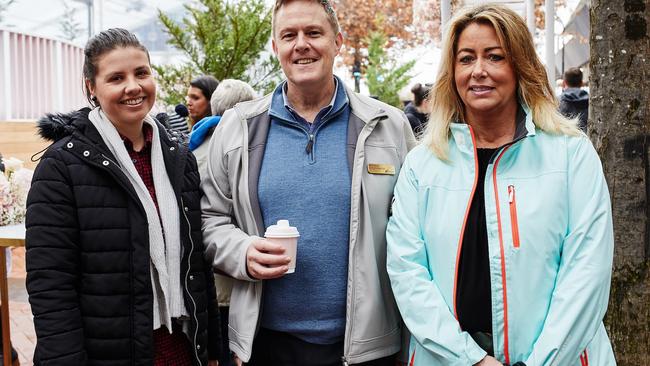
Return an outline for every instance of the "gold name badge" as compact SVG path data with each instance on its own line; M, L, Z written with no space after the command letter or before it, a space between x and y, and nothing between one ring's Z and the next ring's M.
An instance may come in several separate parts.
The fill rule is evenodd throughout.
M385 175L395 175L395 167L394 165L386 164L368 164L368 173L372 174Z

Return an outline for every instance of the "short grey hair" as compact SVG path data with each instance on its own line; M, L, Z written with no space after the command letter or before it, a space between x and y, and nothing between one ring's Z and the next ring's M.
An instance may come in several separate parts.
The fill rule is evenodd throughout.
M233 79L228 79L221 81L213 93L210 100L212 114L216 116L222 116L226 110L232 108L238 103L254 99L256 96L254 89L248 84L242 81Z

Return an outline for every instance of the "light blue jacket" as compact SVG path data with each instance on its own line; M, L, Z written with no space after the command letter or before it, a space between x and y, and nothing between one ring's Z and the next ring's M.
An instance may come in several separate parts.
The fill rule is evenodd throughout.
M527 366L555 365L562 366L608 366L616 364L609 340L602 322L608 303L613 252L613 236L610 200L600 161L587 136L573 137L549 134L535 128L529 114L524 125L518 126L519 138L496 153L488 168L484 184L487 233L489 249L495 358L505 363L525 362ZM453 123L449 143L449 163L439 160L426 145L420 145L409 153L396 185L391 219L387 229L387 266L395 298L406 325L412 333L408 365L472 366L487 355L460 326L455 315L455 288L458 262L466 218L476 183L477 165L473 133L467 124Z

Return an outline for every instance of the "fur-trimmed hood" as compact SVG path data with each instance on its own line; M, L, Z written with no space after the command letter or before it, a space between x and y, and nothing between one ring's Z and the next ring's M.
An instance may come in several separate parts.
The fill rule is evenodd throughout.
M76 122L82 120L88 121L89 108L84 108L80 110L68 113L55 113L47 114L37 122L38 132L43 139L54 142L64 137L72 135L79 127Z
M38 133L44 139L50 141L55 142L65 137L70 136L77 132L99 142L101 138L88 118L91 108L84 108L68 113L48 113L37 122ZM153 119L158 122L158 127L160 131L166 131L166 135L174 141L178 141L178 143L184 144L188 144L188 136L180 132L166 128L156 118L152 116Z

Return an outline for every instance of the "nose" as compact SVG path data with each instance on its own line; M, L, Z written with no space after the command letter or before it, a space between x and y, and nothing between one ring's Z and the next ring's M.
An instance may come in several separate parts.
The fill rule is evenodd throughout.
M310 46L307 38L304 33L300 32L296 37L295 50L299 52L303 52L309 49Z
M128 94L136 94L140 92L142 88L141 87L137 80L133 77L129 77L126 82L125 89L125 93Z
M472 73L472 77L476 79L478 79L483 78L487 76L487 74L483 60L479 57L474 64L473 66Z

